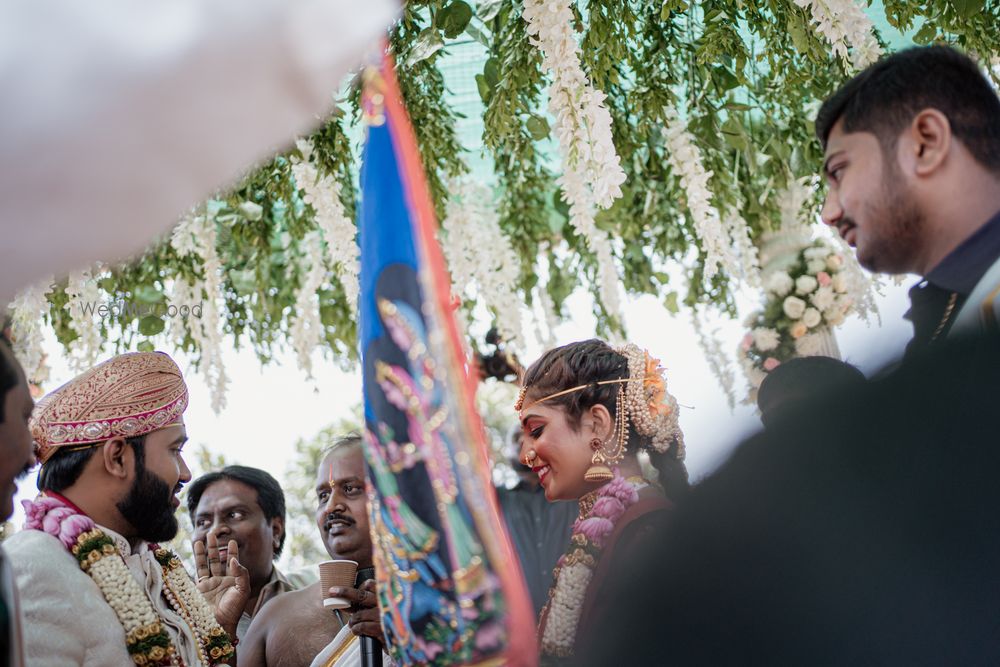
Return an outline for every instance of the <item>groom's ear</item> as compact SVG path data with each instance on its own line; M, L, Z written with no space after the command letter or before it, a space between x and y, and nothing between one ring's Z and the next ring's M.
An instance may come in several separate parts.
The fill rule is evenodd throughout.
M117 479L128 479L129 471L134 470L133 462L134 452L122 437L117 437L107 440L101 448L101 457L93 457L101 461L106 472Z

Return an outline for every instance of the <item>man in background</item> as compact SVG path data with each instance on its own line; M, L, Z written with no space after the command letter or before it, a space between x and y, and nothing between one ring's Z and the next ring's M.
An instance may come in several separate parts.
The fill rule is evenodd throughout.
M239 663L242 667L308 667L312 665L360 665L358 634L369 635L384 643L373 580L367 580L356 588L323 591L319 582L300 590L280 595L265 606L251 624L245 640L240 646ZM372 548L365 490L365 466L360 435L351 434L337 441L325 454L318 467L316 481L316 522L325 548L331 559L355 560L360 570L372 567ZM354 603L350 609L332 611L322 605L328 595L346 598ZM390 659L384 655L383 664L390 664Z
M285 498L280 485L275 478L265 471L251 467L231 465L219 471L207 473L193 482L188 490L187 503L194 529L193 541L205 541L210 532L216 536L220 545L228 544L230 539L237 541L241 563L249 570L250 584L250 596L237 627L237 635L242 641L253 618L266 602L279 595L299 587L280 572L274 563L281 554L285 539ZM227 557L226 549L220 546L220 557Z

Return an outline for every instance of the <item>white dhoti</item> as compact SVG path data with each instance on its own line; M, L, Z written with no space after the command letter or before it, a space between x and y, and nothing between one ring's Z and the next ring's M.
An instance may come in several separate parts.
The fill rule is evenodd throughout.
M358 667L361 663L361 651L359 637L351 632L349 626L345 625L334 638L313 660L310 667ZM387 653L383 650L382 655L383 665L388 666L395 664Z

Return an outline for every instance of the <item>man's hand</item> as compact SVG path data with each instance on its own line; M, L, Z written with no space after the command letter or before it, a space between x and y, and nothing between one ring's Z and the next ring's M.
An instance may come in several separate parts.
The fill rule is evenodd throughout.
M360 588L333 587L329 589L329 595L349 600L353 604L349 609L351 614L348 620L348 625L353 634L370 636L378 640L384 646L385 642L378 605L375 580L369 579L362 584Z
M249 598L250 592L249 574L247 569L240 564L238 558L238 546L235 540L230 540L228 546L228 563L220 562L218 542L216 535L210 532L204 541L194 541L194 552L198 589L209 604L214 608L216 619L220 626L235 640L237 626Z

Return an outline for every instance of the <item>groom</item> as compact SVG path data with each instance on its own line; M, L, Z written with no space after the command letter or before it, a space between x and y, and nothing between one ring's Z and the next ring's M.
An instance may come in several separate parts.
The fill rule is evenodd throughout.
M906 355L937 345L952 333L995 333L1000 323L1000 99L975 62L957 51L942 45L905 50L883 59L852 79L824 103L817 116L816 131L825 149L824 171L830 185L821 217L856 249L859 262L874 272L923 274L923 280L910 290L912 308L906 316L913 322L914 334Z
M188 391L177 365L163 353L133 353L116 356L79 376L39 401L30 424L42 467L37 485L43 494L26 506L26 529L10 538L4 545L16 577L24 620L24 641L28 664L103 667L170 664L179 657L187 665L235 664L235 649L230 641L249 593L248 572L238 563L236 542L229 542L229 563L222 563L214 536L195 545L198 582L197 589L173 554L153 543L172 539L177 531L177 491L192 478L181 453L187 437L182 416L188 402Z

